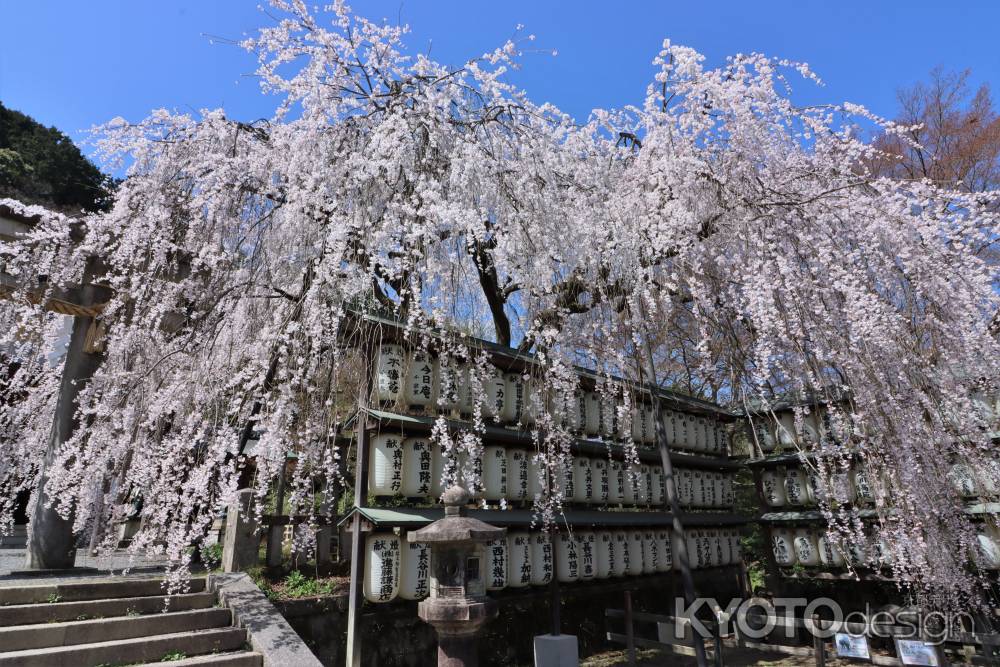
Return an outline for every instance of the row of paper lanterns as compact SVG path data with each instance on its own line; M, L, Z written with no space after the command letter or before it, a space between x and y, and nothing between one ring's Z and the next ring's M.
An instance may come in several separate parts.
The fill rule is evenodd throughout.
M374 495L437 499L442 494L445 462L438 445L427 438L382 433L372 439L369 467L369 492ZM616 504L642 506L662 506L666 504L666 478L660 465L634 464L627 466L622 462L601 457L575 456L562 483L563 501L586 504ZM539 458L524 449L491 445L483 448L481 457L474 462L473 468L480 480L480 488L472 490L475 497L489 501L532 501L543 492ZM701 508L726 508L734 505L734 473L686 468L675 468L679 501L683 506ZM466 458L460 455L460 464Z
M764 470L761 474L761 487L764 502L771 507L814 505L820 501L821 485L820 477L815 472L807 472L804 467L794 466ZM835 472L830 477L832 500L842 504L850 503L875 504L876 493L885 493L884 483L881 490L875 488L868 472L856 465L848 471ZM949 480L956 493L965 498L972 498L998 495L994 478L986 473L978 474L967 464L957 464L950 467Z
M552 540L547 533L518 531L486 543L486 562L482 571L488 591L547 585L555 572L559 582L566 583L669 572L680 567L673 556L677 549L672 532L663 526L631 529L561 532ZM367 537L363 590L366 599L375 603L390 602L395 599L418 600L429 595L430 575L430 547L425 544L408 542L405 538L391 533L376 533ZM735 528L699 528L687 531L685 540L690 567L696 569L724 566L740 562L739 530Z
M453 361L445 362L422 351L406 352L402 345L382 344L379 349L376 367L376 398L380 403L420 407L471 414L477 401L470 375L472 365ZM638 443L651 445L656 442L654 407L648 402L638 402L630 408L631 426L622 418L623 399L606 400L597 392L579 390L567 396L560 412L570 430L582 435L618 439L631 439ZM520 424L530 428L535 422L535 404L531 397L532 386L520 372L505 373L490 365L487 376L482 382L484 398L480 405L482 417L506 424ZM673 448L722 455L728 451L728 435L724 424L715 419L663 408L662 413L667 442Z
M793 528L771 528L772 549L777 566L786 567L800 565L806 567L845 567L848 559L852 564L875 568L890 567L894 564L892 553L884 540L873 536L865 543L854 539L847 542L847 558L824 531L806 527ZM979 563L985 569L1000 569L1000 534L994 525L979 525L976 537Z

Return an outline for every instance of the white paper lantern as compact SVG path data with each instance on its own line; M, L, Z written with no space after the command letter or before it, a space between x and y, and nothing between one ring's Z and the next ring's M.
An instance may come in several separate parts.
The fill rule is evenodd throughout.
M532 563L531 550L531 535L527 532L511 532L506 536L508 560L508 570L507 585L512 588L522 588L531 585L531 567Z
M660 545L656 538L656 533L654 529L650 527L643 530L643 574L652 574L658 571L660 559Z
M636 491L636 501L639 506L649 506L652 493L652 479L650 466L642 463L639 468Z
M676 443L676 447L683 450L689 450L693 448L690 446L689 429L689 420L690 416L682 412L674 412L674 427Z
M528 386L520 373L507 373L505 377L505 398L501 418L504 423L511 424L521 423L526 416L529 400Z
M562 498L564 502L572 502L575 495L575 472L574 459L570 457L565 461L559 463L559 469L561 472L562 488Z
M363 594L368 601L375 603L384 603L393 601L399 594L399 581L401 554L401 539L396 535L379 533L370 535L366 539L366 552L363 589Z
M376 364L375 374L376 378L376 399L383 403L394 403L403 397L403 388L406 381L406 359L404 350L401 346L393 344L381 344L379 348Z
M543 476L545 472L544 468L541 463L538 455L528 452L528 486L529 500L533 500L544 494L545 484L545 480Z
M694 422L694 450L701 452L705 452L707 449L707 421L704 417L698 416Z
M653 405L648 404L644 404L641 412L642 420L642 427L643 443L648 445L656 443L656 432L655 409Z
M579 389L573 391L572 400L574 405L571 411L572 420L571 423L571 429L574 433L585 434L587 431L588 415L588 405L585 392Z
M761 472L761 489L764 502L771 507L783 507L786 503L786 495L784 481L784 474L779 470L774 470L768 469Z
M404 462L404 456L403 439L397 434L380 434L372 439L370 452L369 471L369 493L378 496L397 495L402 492L402 485Z
M675 427L676 415L675 411L664 408L661 411L661 419L667 443L669 448L679 448Z
M491 445L484 448L483 453L483 472L482 476L483 488L483 498L492 501L498 501L507 498L509 480L507 462L507 453L504 447Z
M820 562L823 566L830 567L843 567L845 563L844 556L829 537L828 533L823 533L818 537L817 546Z
M998 538L997 532L994 528L987 526L981 525L977 527L977 543L980 567L989 570L995 570L1000 569L1000 541Z
M728 456L730 449L730 436L728 426L722 422L718 422L716 430L716 435L717 439L716 452L719 456Z
M698 539L699 559L699 566L705 568L714 566L712 530L702 530Z
M650 467L650 473L649 477L650 483L650 504L654 507L661 507L666 503L666 499L664 483L664 476L662 466L656 465Z
M979 491L977 481L970 467L963 463L951 465L949 473L949 480L952 486L958 494L964 498L976 497Z
M590 580L595 578L597 573L596 554L596 536L594 532L588 531L581 531L576 533L576 539L578 544L579 574L581 580Z
M465 366L452 356L447 356L434 359L433 364L436 381L433 394L434 406L443 411L459 410L461 403L461 397L466 385L463 377L466 371Z
M605 579L612 576L614 556L615 556L615 541L614 534L610 531L600 531L596 533L595 546L595 577L599 579Z
M742 558L742 550L740 542L740 532L736 529L731 529L728 536L730 549L731 562L736 563L740 562Z
M976 470L976 478L981 495L988 498L995 498L998 494L998 483L1000 483L1000 466L997 461L989 460L982 460Z
M404 389L404 398L407 405L414 406L432 406L435 385L434 370L434 364L429 354L423 351L415 350L408 355L407 374L407 379Z
M665 528L657 528L655 531L655 538L658 544L658 559L656 565L657 572L669 572L673 566L672 543L670 531Z
M546 533L539 532L531 534L531 585L547 585L551 581L554 562L553 549L549 537Z
M875 492L871 480L867 471L857 466L852 470L852 476L857 499L861 503L870 504L874 504L875 500Z
M691 503L693 507L700 508L705 507L708 503L708 498L706 492L705 476L706 476L705 470L695 469L692 472L692 487L693 493ZM711 486L711 481L708 485Z
M480 409L484 417L502 420L502 414L506 402L507 386L505 377L499 369L489 365L486 372L486 376L482 379L483 401ZM474 372L471 367L470 365L470 373Z
M734 490L735 477L735 473L727 473L723 475L723 507L732 508L735 506L735 488Z
M501 590L507 586L508 551L506 537L500 537L486 542L486 561L487 569L485 573L486 587L488 591L496 591Z
M631 421L630 432L631 438L635 443L640 444L644 442L642 404L633 404L631 411Z
M592 460L587 457L580 456L574 458L573 465L573 472L574 476L573 485L573 498L574 502L583 503L593 503L595 499L595 491L592 464Z
M428 596L429 588L430 546L425 543L410 543L404 538L400 538L401 548L402 553L401 557L399 581L399 597L408 600L420 600Z
M578 544L574 536L563 530L556 539L557 578L559 582L570 583L578 581L580 577L580 565Z
M430 442L429 445L431 452L431 483L429 495L431 500L438 501L445 490L444 481L444 476L445 458L442 454L440 446L434 442Z
M639 465L633 464L624 469L624 490L623 505L635 505L637 500L637 488L639 484Z
M625 575L628 568L627 564L630 558L628 532L623 530L619 530L612 533L614 539L611 563L611 570L612 576L619 577Z
M756 442L764 454L769 454L774 452L777 447L777 440L773 430L773 424L765 417L761 417L754 421L754 433Z
M525 502L534 498L529 493L529 454L525 449L507 449L508 497L514 501Z
M644 546L643 531L639 529L633 529L628 531L628 559L626 563L626 575L631 576L639 575L643 573L645 567L644 562Z
M694 495L693 484L693 473L692 469L683 468L674 470L677 477L677 487L678 501L681 506L688 507L692 505Z
M701 539L700 530L688 530L685 536L685 544L687 551L688 564L690 569L699 569L705 567L704 555L700 553L701 545Z
M816 537L811 530L804 528L799 528L794 532L793 539L793 544L796 560L802 565L808 567L814 567L820 565L820 559Z
M594 486L594 502L604 504L609 503L610 490L609 465L609 461L601 456L591 459L592 482Z
M786 529L771 529L771 535L772 547L775 560L779 566L791 566L795 564L796 560L794 545L794 536L792 532Z
M436 452L428 439L414 437L403 440L403 465L401 489L402 495L408 498L424 498L429 496L431 492L433 471L434 467L433 459Z
M626 472L622 462L615 460L611 460L608 465L609 483L609 503L614 504L622 503L625 499L625 484Z
M719 564L723 566L732 564L732 560L731 545L728 536L728 530L720 529L716 531L715 541L718 557Z
M714 529L705 529L701 531L703 541L706 546L706 553L707 567L718 567L721 563L719 544L718 531Z
M458 408L461 413L467 415L473 413L479 398L479 392L473 381L473 378L476 371L472 363L460 362L457 367L458 389L457 387L458 401ZM489 417L483 409L481 412L484 417Z
M789 449L794 448L797 440L796 435L794 416L794 412L784 412L779 415L777 428L778 442L783 448Z
M796 467L791 467L786 469L784 479L785 495L787 504L797 506L807 504L807 494L806 490L808 483L805 472L802 468Z
M838 503L845 504L854 502L856 498L856 490L851 472L849 471L835 473L831 476L831 480L834 500Z
M600 434L601 416L601 404L599 395L595 392L584 392L584 398L585 408L584 413L585 417L584 422L584 431L587 436L595 436Z

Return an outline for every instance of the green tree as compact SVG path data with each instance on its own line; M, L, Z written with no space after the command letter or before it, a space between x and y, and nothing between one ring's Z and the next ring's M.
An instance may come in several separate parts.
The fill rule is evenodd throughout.
M0 104L0 197L9 197L62 209L106 210L110 204L114 181L87 159L69 137L54 127L46 127L24 114Z

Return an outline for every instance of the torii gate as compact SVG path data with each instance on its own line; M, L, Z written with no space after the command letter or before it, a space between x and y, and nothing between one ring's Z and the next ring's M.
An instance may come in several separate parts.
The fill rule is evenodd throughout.
M60 446L70 438L77 426L76 409L79 392L90 380L103 358L102 332L98 318L111 297L111 289L93 282L103 271L98 258L92 258L87 261L81 283L68 289L49 292L43 304L45 309L73 317L73 325L64 365L51 432L33 499L33 509L30 515L25 567L29 569L68 569L74 566L76 553L72 519L63 519L55 509L46 506L48 497L44 489L48 479L47 470ZM26 217L8 207L0 206L0 240L14 240L39 221L37 217ZM26 286L16 284L9 275L0 272L0 298L8 298ZM44 287L27 286L29 298L43 299Z

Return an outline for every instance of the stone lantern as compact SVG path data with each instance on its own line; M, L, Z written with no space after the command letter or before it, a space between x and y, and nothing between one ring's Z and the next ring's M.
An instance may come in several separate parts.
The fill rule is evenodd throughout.
M507 531L467 516L464 508L470 497L467 491L460 486L452 486L441 496L445 508L445 517L419 530L409 532L407 539L411 543L427 543L430 547L430 596L418 604L418 616L434 627L438 636L438 667L475 667L478 663L475 638L482 626L497 615L497 603L486 596L486 568L488 564L485 542L503 537Z

